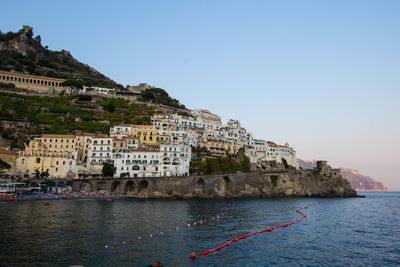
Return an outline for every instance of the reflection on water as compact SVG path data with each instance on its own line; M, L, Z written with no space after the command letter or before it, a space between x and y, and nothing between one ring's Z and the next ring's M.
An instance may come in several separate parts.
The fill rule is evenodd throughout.
M253 199L231 200L120 200L112 202L101 200L71 200L51 201L51 206L44 206L44 201L0 203L0 265L11 266L29 265L50 266L67 266L77 264L88 266L147 266L157 260L169 266L184 265L256 265L260 266L271 265L285 266L290 265L375 265L396 266L400 261L400 227L393 227L399 222L400 200L400 193L367 193L367 199L339 199L306 209L307 218L292 226L246 239L215 253L201 257L192 262L189 258L189 253L207 250L223 243L237 236L294 220L299 217L295 210L319 199ZM136 237L156 233L212 216L224 214L219 220L208 222L198 227L183 230L138 241ZM115 249L113 243L119 244Z

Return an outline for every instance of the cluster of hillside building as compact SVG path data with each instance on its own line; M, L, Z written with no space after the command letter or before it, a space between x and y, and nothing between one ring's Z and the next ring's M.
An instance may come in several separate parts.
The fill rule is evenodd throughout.
M116 177L182 176L189 175L189 166L192 156L192 147L201 147L206 149L212 157L224 157L228 154L235 155L241 148L249 158L252 164L260 166L271 162L280 163L285 160L288 165L298 168L295 150L287 145L278 145L272 142L256 139L236 120L230 120L223 126L220 117L206 110L199 109L186 116L175 114L154 114L151 119L153 125L138 125L124 124L111 127L109 135L78 132L72 135L46 134L34 138L27 143L24 150L17 153L12 152L7 149L0 149L0 158L11 165L11 171L21 174L27 174L32 176L38 173L47 173L50 177L61 178L67 177L74 178L85 175L101 174L104 163L108 162L114 164Z

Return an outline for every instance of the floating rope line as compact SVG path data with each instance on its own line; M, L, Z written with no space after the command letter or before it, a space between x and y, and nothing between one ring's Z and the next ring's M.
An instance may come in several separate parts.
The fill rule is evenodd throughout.
M251 236L262 233L266 232L270 232L275 229L280 228L287 227L301 221L302 220L307 217L306 215L301 212L301 210L309 208L311 206L320 204L325 201L329 201L332 199L328 199L328 200L321 201L317 203L310 204L304 207L297 210L295 211L298 213L303 217L289 223L272 227L271 227L267 229L256 232L255 232L238 237L236 237L231 240L230 241L215 248L205 251L199 253L199 256L207 255L208 254L219 250L232 244L233 243ZM194 252L190 254L190 257L193 261L196 257L196 254Z
M202 225L202 224L216 220L224 216L222 215L224 214L218 214L218 215L197 221L185 224L181 226L172 227L167 230L158 232L151 234L146 235L142 235L128 241L124 241L116 242L112 243L112 245L106 244L104 246L105 249L113 247L115 248L119 245L123 245L129 243L133 243L134 241L135 240L140 241L144 241L145 239L149 239L155 237L159 235L166 235L174 231L177 231L191 228ZM97 249L96 247L96 251L99 251L98 247Z

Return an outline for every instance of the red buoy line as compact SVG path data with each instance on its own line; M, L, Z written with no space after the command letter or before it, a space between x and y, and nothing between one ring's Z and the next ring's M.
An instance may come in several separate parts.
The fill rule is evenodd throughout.
M303 217L289 223L272 227L271 227L267 229L255 232L238 237L236 237L231 240L230 241L215 248L205 251L199 253L199 256L207 255L208 254L219 250L232 244L233 243L251 236L262 233L266 232L270 232L275 229L289 226L301 221L302 220L307 217L306 215L301 212L301 210L309 208L311 206L320 204L325 201L329 201L332 199L328 199L328 200L321 201L317 203L313 203L306 206L295 211L298 213ZM195 253L193 252L190 256L191 260L195 259Z

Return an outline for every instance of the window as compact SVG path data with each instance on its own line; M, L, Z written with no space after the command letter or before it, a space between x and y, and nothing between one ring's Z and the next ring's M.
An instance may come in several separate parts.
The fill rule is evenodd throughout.
M59 165L59 161L56 161L56 165Z
M41 162L41 159L40 158L36 158L36 162L37 164Z

